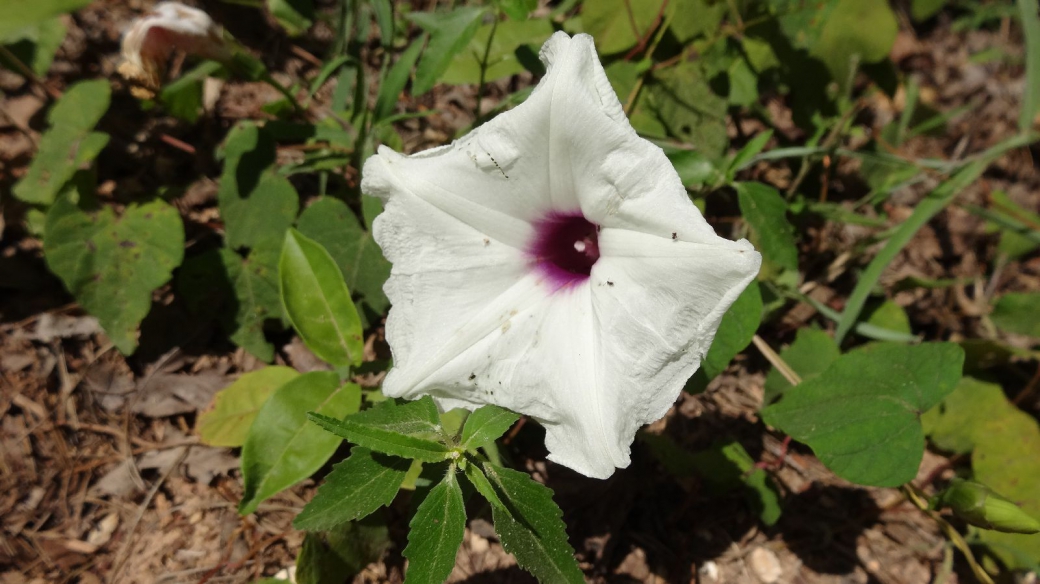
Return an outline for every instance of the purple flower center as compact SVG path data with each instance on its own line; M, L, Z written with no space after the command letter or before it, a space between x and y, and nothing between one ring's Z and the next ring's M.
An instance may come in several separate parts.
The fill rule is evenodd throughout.
M552 284L557 288L585 281L590 276L592 268L600 256L598 242L598 226L590 222L579 212L565 214L553 212L535 223L535 238L528 250L535 266L547 276Z

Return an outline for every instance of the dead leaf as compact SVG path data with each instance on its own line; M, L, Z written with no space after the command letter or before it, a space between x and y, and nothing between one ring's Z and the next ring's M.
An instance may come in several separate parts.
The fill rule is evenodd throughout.
M90 316L73 316L61 314L45 313L39 317L32 339L42 342L47 343L57 339L78 338L88 337L103 332L97 319Z
M135 413L155 418L166 417L179 414L193 413L206 407L219 389L229 384L230 380L224 375L210 371L190 375L158 373L139 383L139 397L131 409Z

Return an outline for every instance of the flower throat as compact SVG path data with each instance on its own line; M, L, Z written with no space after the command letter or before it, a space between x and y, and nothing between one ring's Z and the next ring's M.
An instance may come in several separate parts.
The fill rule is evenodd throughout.
M547 275L554 286L561 287L585 281L590 276L592 268L600 256L598 241L598 226L590 222L579 212L570 214L553 213L536 223L535 239L529 249L529 253L538 269Z

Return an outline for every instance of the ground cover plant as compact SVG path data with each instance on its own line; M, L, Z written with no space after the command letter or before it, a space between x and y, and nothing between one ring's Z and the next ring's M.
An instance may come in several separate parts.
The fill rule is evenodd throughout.
M1040 575L1040 215L1037 128L1040 118L1040 15L1036 0L881 0L327 1L282 0L146 5L105 0L0 2L0 186L0 298L1 582L335 582L368 581L1028 582ZM548 201L528 212L524 196Z

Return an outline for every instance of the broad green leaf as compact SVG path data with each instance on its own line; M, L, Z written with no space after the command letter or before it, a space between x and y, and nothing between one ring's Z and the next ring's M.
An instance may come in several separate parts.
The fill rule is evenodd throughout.
M500 437L519 419L519 415L500 407L492 405L486 405L471 413L466 420L460 439L460 447L466 450L474 450L493 442Z
M823 372L836 360L840 357L840 350L830 335L823 331L809 328L800 328L796 334L795 341L778 355L796 372L803 381L811 379ZM768 374L765 381L763 404L768 405L792 386L780 372L774 368Z
M363 352L363 342L360 320L341 273L333 259L323 247L291 228L286 234L279 266L280 291L286 315L305 343L316 355L335 366L357 365L361 363Z
M777 522L781 514L780 497L775 485L771 482L766 472L762 469L755 468L755 462L739 442L721 443L692 455L692 466L704 482L713 496L724 496L736 490L740 490L751 509L765 525L772 526Z
M960 347L951 343L930 343L914 346L886 343L878 343L855 350L841 357L820 375L803 382L785 393L782 400L762 410L763 420L811 447L819 459L836 474L852 482L865 485L894 487L914 479L924 451L924 437L919 416L939 402L954 389L961 376L964 354Z
M278 287L277 272L280 249L266 245L251 250L246 258L227 248L209 250L186 260L177 276L179 291L193 313L217 320L232 341L263 361L270 362L274 356L274 348L264 335L265 326L270 320L280 321L283 312Z
M306 533L296 560L296 570L293 581L297 584L342 584L345 580L346 575L350 570L342 558L325 544L323 535L319 533Z
M910 15L915 22L921 22L930 18L939 12L947 2L947 0L911 0L910 5Z
M310 417L313 421L327 430L347 439L356 444L382 453L430 462L439 462L452 457L452 450L440 441L445 438L440 427L436 407L429 396L419 400L398 405L391 400L384 401L371 408L340 421L316 414Z
M649 99L648 108L666 128L670 135L692 146L710 159L718 159L723 154L728 143L726 128L726 101L714 93L698 62L686 61L674 67L669 67L654 73L654 81L649 87Z
M717 183L721 178L721 174L710 160L703 153L693 150L666 150L666 154L673 165L684 185L689 189L699 189L705 186L711 186Z
M442 481L433 488L419 506L409 525L408 544L402 553L409 561L405 576L405 584L434 584L446 581L455 565L456 555L464 537L466 516L462 492L452 466Z
M291 36L299 36L306 32L310 27L315 17L314 7L312 0L266 0L267 7L271 14L286 31Z
M415 23L430 34L430 40L418 64L412 90L413 95L419 96L429 91L447 69L451 61L471 40L479 27L481 18L485 13L485 9L476 7L461 7L448 12L414 12L407 15L408 19Z
M824 62L834 78L843 88L848 86L854 63L862 64L879 62L887 57L894 43L899 28L896 17L887 0L839 0L822 27L819 39L810 52Z
M327 196L310 205L300 216L297 226L299 232L323 246L333 258L341 271L349 290L354 294L376 315L384 314L389 307L389 302L383 291L383 286L389 276L391 267L372 237L370 230L363 229L353 211L342 201ZM379 200L372 197L365 197L366 200Z
M1026 75L1024 92L1019 119L1019 130L1024 133L1032 129L1040 112L1040 3L1036 0L1016 0L1019 11L1026 48Z
M716 32L727 10L727 3L708 0L670 0L666 12L670 19L669 29L680 43L685 43L700 35L710 36Z
M291 368L282 366L272 366L244 374L233 383L216 394L209 409L200 415L195 428L202 442L211 446L238 447L244 445L250 427L262 406L276 389L299 376L298 372Z
M753 181L735 184L742 215L752 229L751 240L763 255L764 265L763 272L777 278L782 271L798 272L798 252L793 228L787 219L787 204L774 187Z
M581 584L585 581L568 540L560 509L552 499L552 489L534 481L528 474L482 462L479 469L467 470L467 474L474 486L491 504L495 529L505 550L515 556L519 565L530 572L544 584L568 583Z
M107 134L92 131L109 107L111 91L107 79L78 82L70 87L59 101L52 107L47 116L50 127L40 138L38 150L30 164L26 175L13 187L12 192L16 198L28 203L45 206L52 204L62 188L82 165L89 163L98 155L110 139ZM5 23L8 16L4 14Z
M997 299L990 317L994 324L1003 331L1040 338L1040 292L1025 292L1021 293L1009 293Z
M301 375L278 388L262 406L250 428L242 450L243 495L238 512L243 515L253 512L262 501L308 477L319 469L333 455L341 440L308 422L308 412L316 412L336 421L360 409L361 393L358 385L350 383L342 384L335 372L316 371Z
M378 123L393 113L401 93L403 92L426 40L426 36L421 36L412 42L406 50L401 53L397 61L389 70L379 90L373 114L373 123Z
M485 25L479 28L469 43L454 57L441 78L441 82L453 84L477 84L481 82L481 70L487 52L487 60L483 81L489 82L523 72L526 64L518 57L525 55L537 62L537 56L540 45L554 32L551 22L545 19L533 19L531 20L513 20L500 22L495 25ZM494 33L489 48L488 41L493 29Z
M1004 415L998 418L991 418L980 436L972 455L972 466L974 478L1019 505L1021 509L1035 519L1040 519L1040 493L1036 487L1040 482L1040 459L1036 456L1040 449L1040 427L1034 417L1007 403ZM1026 535L980 530L980 537L1010 569L1035 569L1040 562L1040 534Z
M537 8L538 0L499 0L499 4L502 9L510 19L521 21L526 19L530 13Z
M985 439L984 435L992 421L1001 419L1010 407L1002 389L999 385L964 376L953 391L938 404L922 415L921 422L925 433L938 448L952 453L965 454L971 452L980 439Z
M723 317L714 339L701 365L708 379L712 379L724 371L734 357L749 345L762 319L763 305L760 288L756 282L752 282L737 298Z
M866 321L869 324L880 328L907 334L908 335L912 334L912 330L908 315L904 309L895 302L891 300L887 300L871 312Z
M295 528L303 530L327 530L344 523L365 517L381 507L389 504L397 493L411 464L410 460L378 453L357 445L351 451L350 457L334 466L315 496L292 522Z
M597 0L582 4L582 24L585 32L593 36L600 54L608 55L627 50L635 46L639 40L653 32L651 28L661 10L664 0Z
M275 160L275 145L272 136L252 123L246 122L236 125L230 132L223 148L225 160L218 197L221 215L224 221L228 246L234 249L264 246L276 246L295 219L299 204L298 194L288 180L275 174L272 168Z
M71 12L89 4L90 0L36 0L32 1L18 0L0 0L0 13L3 17L0 21L0 43L5 43L22 37L24 28L35 26L66 12Z
M181 263L184 251L184 231L178 210L161 200L130 204L118 218L110 207L94 208L74 189L68 189L53 205L47 215L44 242L44 255L49 268L62 280L66 288L87 312L96 317L115 346L124 354L130 355L137 348L137 327L150 310L153 290L169 281L173 270Z

